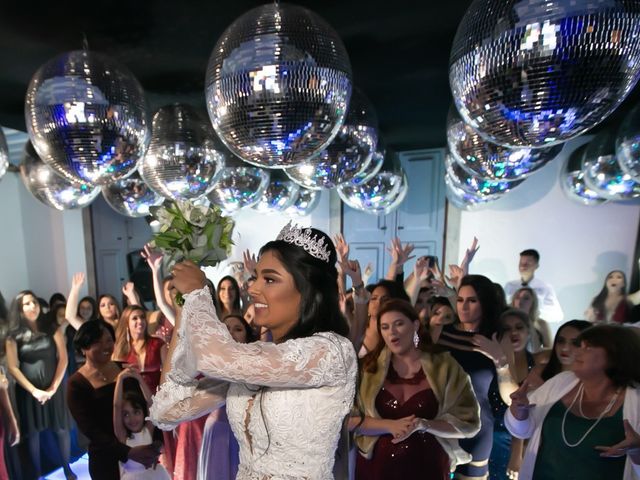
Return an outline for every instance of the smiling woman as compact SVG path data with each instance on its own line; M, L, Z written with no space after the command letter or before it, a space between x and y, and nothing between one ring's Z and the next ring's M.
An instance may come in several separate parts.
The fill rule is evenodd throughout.
M187 261L174 267L174 285L185 294L185 305L170 350L170 361L166 362L165 379L155 398L150 414L153 421L162 428L171 429L177 423L195 418L213 410L226 401L229 423L240 445L240 464L237 478L332 479L334 455L343 421L352 406L355 389L357 362L352 344L344 337L349 329L339 310L337 285L336 253L329 236L315 229L302 229L288 224L275 240L267 243L261 250L256 270L257 275L250 292L255 309L254 322L272 331L274 342L245 344L235 342L224 324L218 320L210 295L204 288L204 275L196 265ZM201 379L195 379L200 372L205 376Z

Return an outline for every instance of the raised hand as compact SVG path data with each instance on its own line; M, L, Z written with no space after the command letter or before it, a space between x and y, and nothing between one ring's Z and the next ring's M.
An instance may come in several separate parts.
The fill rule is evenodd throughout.
M162 264L163 254L159 251L152 249L150 244L147 243L143 248L141 255L147 262L152 271L156 271L160 269Z
M370 261L364 269L363 274L363 281L366 285L367 284L369 279L373 275L374 271L373 265Z
M345 240L342 234L339 233L334 236L334 242L339 262L342 262L348 259L349 249L349 245Z
M206 278L204 272L194 263L190 261L183 261L175 265L172 270L173 279L172 282L173 286L182 294L190 293L191 291L203 288L206 284Z
M79 290L83 284L85 280L85 274L82 272L78 272L73 275L71 288L74 289Z
M640 455L640 434L634 430L629 421L625 419L623 422L625 437L623 441L611 446L596 446L595 449L600 451L600 457L618 457L629 454L635 457ZM638 463L635 460L634 463Z
M347 260L340 263L341 268L343 273L351 278L353 285L362 285L362 276L359 262L356 260Z
M124 283L122 288L122 292L126 297L133 296L135 293L135 286L133 282L129 281Z
M478 239L474 236L472 244L470 248L466 250L465 255L461 263L461 267L465 272L466 275L468 272L468 268L471 262L479 249L478 243Z
M430 271L428 259L423 256L416 260L414 267L414 275L419 282L426 279Z
M395 237L391 242L391 246L388 250L392 256L392 262L399 266L403 265L409 260L415 257L414 255L411 255L415 247L413 244L408 243L403 246L399 237Z
M243 252L243 261L245 272L252 276L256 274L257 260L256 255L251 253L248 249Z
M456 265L449 265L449 276L445 277L448 283L457 290L459 289L459 285L462 279L465 275L464 270L460 266Z
M517 390L510 395L511 400L511 404L509 408L514 417L519 420L525 420L528 418L530 410L536 406L534 404L530 404L527 393L529 389L529 383L526 379Z

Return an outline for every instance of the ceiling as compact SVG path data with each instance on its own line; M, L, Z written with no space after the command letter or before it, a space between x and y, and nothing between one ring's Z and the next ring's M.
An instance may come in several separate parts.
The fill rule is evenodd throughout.
M248 10L266 2L243 0L226 1L212 0L183 1L169 0L128 1L96 0L91 2L72 0L54 6L48 1L42 8L34 2L4 2L0 23L0 126L26 131L23 108L26 89L32 74L45 62L63 52L82 48L85 37L91 50L108 55L129 67L146 90L151 111L173 102L189 103L205 111L204 76L210 52L225 28L236 18ZM381 132L389 146L397 150L405 150L445 146L445 121L451 98L448 82L449 51L459 22L471 0L424 1L336 0L298 0L297 4L309 8L324 17L337 31L346 45L354 71L354 81L372 101L378 114ZM618 125L626 111L640 100L637 88L605 125Z

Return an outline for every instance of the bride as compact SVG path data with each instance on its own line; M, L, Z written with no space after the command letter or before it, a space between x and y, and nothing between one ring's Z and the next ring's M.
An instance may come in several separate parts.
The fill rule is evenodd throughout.
M255 306L255 322L272 333L274 343L239 344L233 341L225 326L217 317L203 274L194 263L184 262L175 266L173 284L186 297L181 320L176 330L165 365L166 375L154 400L150 415L153 422L161 428L170 429L180 422L193 419L213 410L225 402L231 427L240 445L240 464L237 479L257 479L331 479L335 452L343 420L352 407L356 381L357 361L351 342L346 338L348 327L339 310L337 283L336 252L328 236L318 230L297 228L289 223L275 239L262 247L256 270L256 279L249 291Z

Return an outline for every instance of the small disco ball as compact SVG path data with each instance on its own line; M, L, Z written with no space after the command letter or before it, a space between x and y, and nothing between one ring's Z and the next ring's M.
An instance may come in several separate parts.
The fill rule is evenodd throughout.
M449 76L454 102L464 121L489 140L504 146L521 147L541 147L560 143L577 136L601 122L622 102L636 84L640 71L640 4L635 0L474 0L460 24L451 50Z
M259 212L270 214L277 213L281 213L285 211L294 204L298 196L300 188L296 183L291 180L280 170L274 170L270 172L270 180L268 185L262 194L259 201L252 207Z
M269 184L270 176L269 171L243 162L233 155L229 155L227 163L221 172L212 190L208 195L209 200L214 204L220 207L225 215L233 215L241 209L250 207L256 204L260 199Z
M48 165L39 158L31 142L26 142L23 160L20 165L20 172L22 180L26 188L37 200L50 207L60 210L64 210L80 208L87 206L100 194L100 187L91 187L78 182L73 182L59 175Z
M455 157L460 166L470 174L483 179L494 180L515 180L524 179L545 165L557 156L562 149L562 145L536 149L530 148L514 148L501 146L486 140L462 120L462 119L453 105L449 110L447 125L447 137L450 153Z
M210 57L207 69L205 94L210 118L216 133L233 153L249 163L268 168L281 168L301 164L322 151L334 139L344 120L351 93L351 67L345 47L335 31L323 20L314 13L302 7L275 2L255 8L240 17L229 26L218 41Z
M87 185L107 185L132 174L146 149L149 133L144 92L138 81L127 68L102 55L87 51L73 51L62 54L43 65L32 78L27 90L25 106L26 123L29 136L39 156L59 174L72 181L80 181Z
M108 205L112 207L115 211L122 215L130 217L143 217L150 214L149 207L161 205L165 199L156 193L145 183L136 171L130 176L111 184L102 187L102 194Z
M477 209L494 200L499 197L484 197L470 194L459 188L448 174L445 174L445 194L447 199L452 205L461 210L471 211Z
M560 182L562 190L569 199L588 206L599 205L607 202L607 200L591 189L585 184L584 173L582 170L582 160L588 144L584 144L572 152L567 159L560 175Z
M300 188L298 196L292 205L286 209L284 213L291 216L300 216L298 217L309 215L317 206L321 197L321 192L317 190L311 190L304 188Z
M8 169L9 165L9 152L8 147L4 133L1 127L0 129L0 179L2 179L6 173Z
M619 164L623 171L636 181L640 183L640 104L632 109L623 122L618 131L616 139L616 156Z
M369 100L358 89L354 88L345 121L332 142L321 153L299 165L285 169L286 174L297 183L306 188L317 190L335 188L340 184L350 180L368 167L376 148L378 139L378 123L376 114Z
M145 182L157 193L170 200L193 200L208 194L213 188L219 174L225 163L225 156L220 146L216 144L215 135L209 125L201 117L193 107L187 105L176 104L160 108L153 117L152 134L148 150L141 162L140 173Z
M499 180L488 180L477 177L468 172L460 165L455 157L449 153L445 158L445 162L447 174L456 186L469 194L490 199L494 199L511 190L522 183L524 180L515 180L511 181Z
M348 181L343 183L349 184L355 186L365 183L380 171L384 163L386 153L386 149L381 144L380 138L378 142L378 147L371 157L371 160L367 166Z
M611 131L605 130L594 137L589 143L583 154L582 163L582 168L586 185L602 197L611 200L626 200L640 197L640 184L623 171L617 159L615 149L615 134Z

